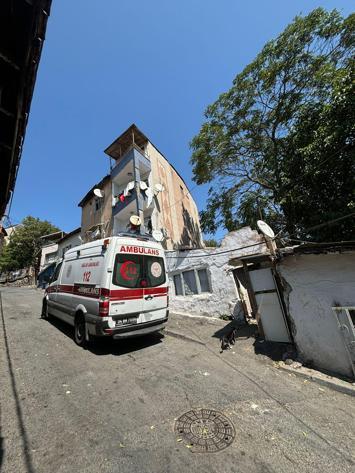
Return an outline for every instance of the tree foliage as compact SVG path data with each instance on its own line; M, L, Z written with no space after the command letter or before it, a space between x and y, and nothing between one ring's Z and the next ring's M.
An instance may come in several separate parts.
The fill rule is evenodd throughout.
M210 248L214 247L218 247L219 246L218 242L214 239L205 239L204 242L203 241L205 247L210 247Z
M355 14L345 19L335 10L328 12L319 7L304 17L298 17L274 40L267 43L257 57L234 79L232 88L206 109L204 122L199 133L191 142L194 179L198 184L212 183L206 209L200 213L203 231L214 232L221 224L230 231L246 224L254 226L259 218L265 219L278 230L283 228L288 235L317 240L343 240L355 237L353 219L344 220L333 226L323 226L314 230L308 229L321 223L341 217L354 211L354 143L355 139L354 70Z
M0 271L9 271L24 268L30 266L37 267L41 251L41 241L40 237L60 230L58 228L47 221L41 221L40 219L29 216L28 215L10 236L10 240L8 245L3 247L0 257Z

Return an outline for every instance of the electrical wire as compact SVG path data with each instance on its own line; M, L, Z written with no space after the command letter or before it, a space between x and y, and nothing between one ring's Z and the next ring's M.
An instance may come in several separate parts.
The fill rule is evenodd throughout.
M211 256L215 257L220 255L229 253L249 248L267 244L264 242L261 242L253 244L243 246L215 253L204 253L200 255L192 255L186 256L188 255L174 256L166 256L166 259L177 259L192 258L211 257ZM313 229L318 228L332 224L350 217L355 216L355 212L351 213L342 217L325 222L314 227L311 227L305 230L309 231ZM318 243L316 242L312 242L304 240L299 240L285 237L284 240L294 241L298 241L302 243ZM273 241L279 236L277 235L269 240ZM327 244L334 244L340 242L330 242Z
M229 253L240 250L257 246L264 245L265 245L265 242L260 242L235 248L223 251L216 253L204 253L200 255L193 255L189 256L185 255L179 256L166 256L166 259L179 259L188 257L189 259L192 258L197 258L215 256L213 257L218 256L224 254ZM193 249L194 252L197 249ZM177 250L180 251L182 250Z

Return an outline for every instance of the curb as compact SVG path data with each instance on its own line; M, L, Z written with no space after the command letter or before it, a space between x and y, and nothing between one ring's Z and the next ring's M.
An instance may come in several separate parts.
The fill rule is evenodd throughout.
M194 315L177 311L171 310L170 312L170 316L174 317L174 316L191 319L195 319L196 322L199 322L203 324L206 323L214 325L218 325L219 323L223 324L223 322L229 322L220 318L212 316L198 315Z
M176 331L165 328L164 333L165 334L172 337L177 338L182 340L192 342L203 346L207 345L205 343L197 339L186 335Z
M296 369L288 366L277 365L276 368L303 378L311 380L316 383L327 387L333 390L355 397L355 386L352 386L348 383L339 379L324 379L322 374L318 374L318 372L314 370L308 369L310 371L305 373L304 369L300 368Z

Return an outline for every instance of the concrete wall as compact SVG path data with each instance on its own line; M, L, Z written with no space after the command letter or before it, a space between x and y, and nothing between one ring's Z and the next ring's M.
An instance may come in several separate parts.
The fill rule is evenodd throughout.
M261 236L256 231L252 231L249 226L240 230L232 232L227 235L219 248L207 248L200 250L176 251L167 251L166 255L170 284L170 311L194 315L215 316L233 315L237 318L241 315L239 298L238 293L232 272L234 266L229 265L229 259L239 258L248 254L267 252L267 248ZM176 296L174 287L173 276L181 271L202 268L207 268L211 286L212 292L186 296ZM257 246L238 250L233 249L259 243ZM222 254L217 253L228 251Z
M295 255L285 257L277 267L285 285L285 297L293 327L291 327L296 345L301 355L304 359L313 363L315 367L352 377L352 370L348 355L332 309L335 305L346 306L355 306L355 252L341 254Z

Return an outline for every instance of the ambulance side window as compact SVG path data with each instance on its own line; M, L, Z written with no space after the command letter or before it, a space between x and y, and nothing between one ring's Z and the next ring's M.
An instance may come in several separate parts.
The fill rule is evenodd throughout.
M59 276L60 271L62 264L61 262L60 264L58 264L52 276L50 281L51 283L57 280Z

